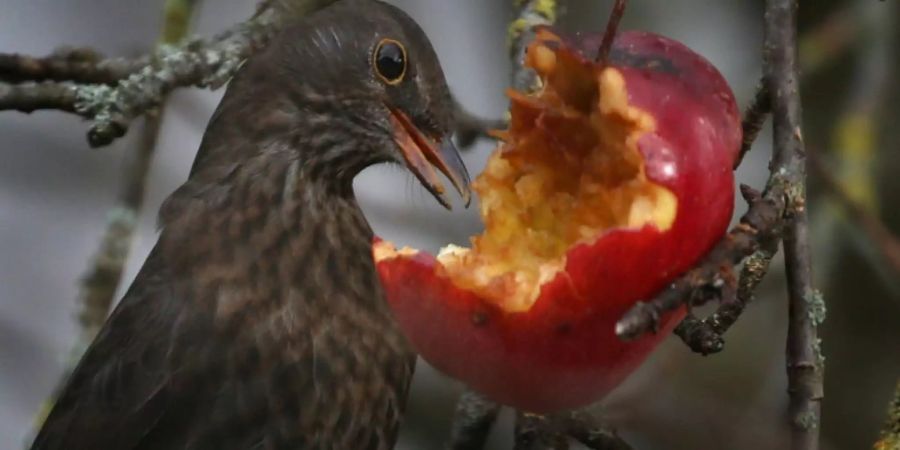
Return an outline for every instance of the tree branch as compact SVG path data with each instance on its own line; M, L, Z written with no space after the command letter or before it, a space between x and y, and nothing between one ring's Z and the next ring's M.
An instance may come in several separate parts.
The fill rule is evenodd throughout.
M821 399L823 395L823 360L817 330L818 325L824 320L825 308L821 295L813 288L812 280L807 211L805 202L806 160L801 128L802 124L798 79L796 22L797 0L768 0L766 5L765 60L765 73L771 94L774 136L773 161L776 167L784 168L782 181L786 198L784 243L789 303L787 355L788 390L790 399L789 412L792 428L793 448L797 450L818 450Z
M753 99L750 105L744 113L742 122L743 136L742 144L737 158L734 165L734 169L737 169L743 161L745 155L749 152L759 133L762 129L768 116L771 111L770 95L767 84L763 81L757 89Z
M569 435L574 438L588 448L594 450L632 450L632 447L618 436L615 431L607 426L592 415L583 411L577 411L570 414L568 418Z
M812 169L824 172L826 186L847 209L865 233L887 260L892 275L900 263L900 250L891 242L897 240L871 210L877 203L868 176L875 144L873 118L889 78L888 65L884 62L890 53L889 38L891 5L866 4L840 8L800 39L800 63L803 69L802 76L808 76L845 51L851 44L860 40L856 31L864 26L870 31L871 41L865 48L863 60L858 64L854 98L849 109L838 122L835 135L837 153L843 158L843 175L847 177L860 199L855 199L816 159L810 159ZM752 299L752 292L765 274L778 246L778 240L765 244L745 261L737 297L723 295L719 309L713 316L700 320L690 314L674 331L696 352L705 355L721 351L724 345L723 334L739 316L747 302ZM756 139L771 111L771 97L764 77L744 115L742 147L734 167L738 167ZM822 239L830 239L835 219L833 212L823 212L813 222L817 224ZM825 266L832 259L825 258Z
M493 425L501 408L500 405L485 398L473 391L467 391L462 394L457 405L452 428L450 441L446 448L450 450L479 450L483 448Z
M895 450L900 449L900 382L898 382L893 398L888 408L888 416L879 440L874 447L875 450Z
M190 86L216 88L224 84L250 54L264 45L273 34L276 21L276 12L272 8L210 40L193 40L181 46L161 46L154 56L154 63L131 75L113 87L101 85L79 87L77 107L80 112L94 118L94 122L88 133L89 144L94 147L106 145L125 133L131 120L146 111L157 107L163 98L177 87Z
M91 264L82 280L78 297L80 333L69 354L69 363L62 376L56 389L45 403L48 409L53 404L84 353L101 329L107 318L115 297L131 247L143 203L145 187L152 158L156 148L162 121L162 109L146 113L137 147L129 154L121 181L115 207L109 212L107 226ZM166 12L176 8L180 14L166 14L159 44L175 44L185 38L197 0L166 0L164 7Z
M795 449L818 449L818 426L822 388L823 364L816 327L824 319L825 307L820 294L812 288L805 196L805 155L802 138L796 51L796 0L768 0L766 7L766 25L764 89L768 91L773 114L774 132L774 146L771 172L764 195L760 196L748 187L742 185L742 191L750 206L740 223L710 252L702 262L649 302L639 302L617 323L616 333L627 340L656 329L660 315L695 299L691 293L710 288L720 290L734 266L758 250L763 252L745 269L744 296L761 278L779 237L784 238L789 290L789 324L787 350L791 419ZM739 296L738 301L729 306L733 312L743 308ZM762 97L756 104L766 105ZM755 124L756 119L744 123Z
M257 12L251 19L239 24L211 39L194 39L179 45L163 45L151 56L133 60L117 59L109 60L89 55L83 50L74 53L77 57L72 58L72 51L42 59L24 57L20 55L5 55L5 66L0 63L0 79L17 82L23 81L29 73L38 79L88 81L92 83L74 85L74 101L71 97L72 84L28 83L14 87L0 83L0 110L32 111L36 109L55 109L75 113L94 120L87 137L93 147L106 145L125 134L131 121L138 116L159 106L163 98L178 87L190 86L216 88L224 84L253 52L264 46L277 30L283 18L301 15L331 3L336 0L268 0L261 2ZM89 60L95 60L94 67L84 66Z
M0 82L0 110L13 110L26 113L30 113L39 110L56 110L80 114L76 109L77 89L75 85L68 83L59 83L47 82L39 83L31 82L20 84L11 84Z
M479 139L488 139L492 138L489 131L503 129L507 126L506 121L484 119L476 116L467 110L458 102L454 100L455 108L455 118L456 126L455 133L458 145L462 148L467 148L471 146Z
M714 297L710 296L696 297L692 293L709 288L718 290L724 287L733 267L761 248L761 242L777 239L781 230L781 220L784 203L781 197L773 190L783 190L777 185L764 196L747 186L741 185L741 191L749 206L748 211L741 217L740 221L706 256L695 268L689 271L649 302L638 302L617 322L616 333L622 339L634 339L647 332L657 330L659 318L665 313L673 310L688 302L694 305L700 305ZM780 184L775 179L773 184Z
M114 298L130 248L135 227L142 206L147 176L161 127L163 110L147 113L137 146L126 165L120 187L116 207L110 212L110 220L100 247L94 259L94 264L84 278L80 301L83 309L79 317L84 331L82 339L85 344L91 342L105 321ZM166 0L164 4L164 20L158 45L175 45L186 38L192 15L198 0Z
M518 412L516 417L514 450L565 450L569 448L569 437L573 438L588 448L594 450L632 450L631 446L617 436L614 430L610 429L599 420L585 411L574 411L550 415L540 415Z
M767 240L761 240L759 248L744 261L737 284L733 289L729 289L728 293L722 292L720 304L715 313L703 320L699 320L690 314L678 325L674 331L693 351L705 355L720 352L724 347L724 335L737 320L748 303L753 300L756 288L767 272L770 264L777 251L778 240L773 237ZM730 286L731 279L725 282Z
M105 58L94 50L89 48L63 48L46 57L36 57L18 54L0 54L0 80L11 83L17 83L31 81L70 81L79 83L114 84L149 64L150 58L146 57L134 59L120 58Z
M605 67L608 63L609 55L612 49L614 41L618 34L618 30L619 24L624 14L627 4L627 0L615 0L615 1L606 25L600 46L598 49L595 61L601 66Z
M552 418L553 417L521 412L517 412L515 426L514 450L568 450L569 448L567 437Z
M543 25L551 25L556 21L557 13L557 0L514 0L514 4L517 9L516 19L511 22L508 29L508 41L510 56L513 62L512 83L513 88L522 92L530 92L537 87L538 80L534 71L524 66L524 59L528 43L534 39L535 35L534 28Z

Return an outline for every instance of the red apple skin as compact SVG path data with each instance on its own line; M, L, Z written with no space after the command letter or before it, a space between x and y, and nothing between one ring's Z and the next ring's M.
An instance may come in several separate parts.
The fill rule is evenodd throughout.
M575 246L568 251L565 270L541 288L540 296L529 311L511 313L453 284L451 280L435 274L436 260L425 252L376 262L392 310L415 349L435 367L494 400L522 410L541 413L578 408L599 400L635 370L684 316L683 310L662 317L660 331L626 343L614 334L615 323L636 301L649 299L680 274L694 265L725 233L733 211L734 185L732 168L741 140L740 117L732 92L719 72L705 59L672 39L644 32L622 32L615 41L610 63L623 74L630 103L654 115L657 125L655 132L645 134L639 141L639 150L645 159L647 177L672 191L680 202L673 225L664 233L649 225L639 229L615 229L607 231L593 243ZM601 35L577 35L563 38L563 51L575 51L589 64L599 46Z

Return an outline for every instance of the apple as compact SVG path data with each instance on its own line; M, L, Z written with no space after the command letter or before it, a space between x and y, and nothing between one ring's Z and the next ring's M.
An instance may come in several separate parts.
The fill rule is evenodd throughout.
M740 116L732 91L721 75L706 59L674 40L647 32L618 33L606 62L596 62L602 34L564 35L542 27L528 49L525 63L537 72L542 87L532 95L510 90L511 118L508 130L496 133L502 141L473 185L486 229L466 248L448 246L435 256L375 239L373 254L390 306L413 347L434 366L497 402L530 412L545 413L585 406L602 398L638 367L684 315L683 309L662 317L660 332L627 343L615 337L615 323L636 301L649 299L692 266L724 235L732 215L734 194L733 165L742 139Z

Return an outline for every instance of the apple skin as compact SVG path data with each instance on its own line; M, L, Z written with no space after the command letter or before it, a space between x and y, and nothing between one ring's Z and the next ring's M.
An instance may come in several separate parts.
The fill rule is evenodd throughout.
M527 412L546 413L586 406L602 398L635 370L684 316L684 309L663 316L659 332L624 343L613 332L617 321L637 301L650 299L681 273L692 267L724 235L733 212L734 184L732 169L741 141L740 115L732 93L724 78L708 61L676 41L646 32L623 32L616 37L609 63L623 75L630 104L650 113L657 120L655 132L644 134L638 142L648 178L670 190L679 200L674 224L663 233L650 224L639 229L616 228L603 232L594 243L580 244L568 250L565 270L543 285L537 302L527 311L510 313L436 274L436 259L424 252L377 261L377 267L392 311L414 348L432 365L495 401ZM560 50L577 54L587 64L593 64L599 74L600 66L592 62L602 36L596 33L565 36L552 32L563 39Z

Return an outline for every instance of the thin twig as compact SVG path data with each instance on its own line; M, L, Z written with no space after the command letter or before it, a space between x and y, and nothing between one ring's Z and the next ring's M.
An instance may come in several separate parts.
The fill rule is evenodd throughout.
M114 84L149 64L149 56L134 59L120 58L105 58L93 49L87 48L62 48L45 57L39 57L17 54L0 54L0 80L11 83L34 81L70 81L80 83L103 84Z
M720 317L737 318L743 308L743 304L737 297L737 281L732 268L726 266L721 269L716 286L708 287L704 286L692 293L688 305L702 305L714 298L721 298L720 304L716 313L703 320L697 319L690 310L687 315L673 332L678 336L695 352L705 355L720 352L724 347L724 340L723 335L726 327L718 327L719 321L715 318Z
M278 29L283 17L302 14L333 2L335 0L293 0L273 3L270 7L262 8L250 19L209 40L193 40L176 47L164 46L155 54L153 67L148 67L124 79L114 89L107 86L89 86L78 90L79 110L94 117L94 123L88 133L89 143L95 147L109 144L116 138L124 135L131 120L148 110L157 107L162 99L177 87L192 86L215 89L226 83L248 56L265 45Z
M477 117L466 109L459 103L455 101L455 118L456 126L455 133L458 145L464 149L470 147L480 139L491 139L490 131L495 130L504 129L507 125L505 121L501 120L490 120Z
M896 450L900 449L900 381L898 381L893 399L888 407L888 416L883 429L879 441L874 445L874 450Z
M900 251L896 239L867 207L876 202L868 175L872 172L870 161L874 147L874 128L871 124L872 117L877 117L877 109L888 80L886 58L890 53L889 44L891 14L885 14L884 9L896 5L856 5L857 15L843 7L800 39L801 63L804 70L802 76L807 76L823 66L824 62L846 50L852 42L858 41L858 35L850 31L861 27L858 23L866 23L873 42L865 48L865 58L859 66L855 92L850 107L839 122L835 138L839 144L834 145L839 154L850 160L846 166L852 172L848 175L856 187L855 193L864 194L865 204L853 200L830 173L824 173L826 185L834 194L847 208L866 234L889 263L891 274L895 274L900 263ZM702 321L689 314L674 331L694 350L704 355L720 351L724 345L722 335L738 317L764 275L777 248L778 241L764 244L744 262L737 297L724 296L716 313ZM743 123L743 144L734 167L738 167L756 139L771 110L771 98L764 80L757 89L753 100L745 112ZM833 233L821 230L833 228L834 214L829 211L821 214L816 221L822 234L830 238ZM813 169L824 169L819 162L811 158Z
M514 450L568 450L569 446L568 442L568 438L565 432L559 428L559 423L553 417L521 412L517 412L515 427Z
M577 411L570 414L568 420L569 435L590 449L595 450L632 450L632 447L619 437L614 429L610 428L590 414L583 411Z
M632 447L619 437L613 429L607 426L593 415L585 411L573 411L548 415L540 415L521 412L517 412L515 431L514 450L563 450L569 448L569 437L573 438L592 450L632 450Z
M467 391L462 394L457 405L452 428L450 441L446 448L450 450L479 450L483 448L493 425L501 408L500 405L487 399L473 391Z
M510 56L513 62L512 83L513 88L521 92L531 92L537 87L538 79L534 71L523 65L527 46L535 37L534 27L545 25L551 25L556 21L557 13L557 0L514 0L514 4L517 9L516 19L511 22L508 29L508 39Z
M79 318L83 331L80 339L85 345L76 346L76 354L81 352L93 340L105 321L113 301L115 293L120 283L124 266L127 260L143 201L146 180L162 121L162 111L148 113L145 117L138 144L124 171L116 205L109 214L107 227L98 250L93 259L93 265L83 279L79 303L83 306Z
M0 82L0 110L13 110L26 113L30 113L39 110L57 110L72 113L78 113L76 106L77 92L75 85L68 83L43 82L39 83L31 82L20 84L9 84Z
M131 120L148 110L157 107L165 96L177 87L190 86L216 88L224 84L250 54L264 45L272 35L277 16L272 9L209 40L193 40L181 46L163 46L155 54L155 63L121 81L116 87L102 85L79 87L77 108L95 119L88 133L89 144L94 147L106 145L125 133Z
M770 95L766 83L761 82L750 105L744 113L742 122L743 136L742 144L737 158L733 166L736 170L743 161L744 157L750 150L765 122L771 110Z
M281 0L260 2L260 7L254 16L211 39L193 39L183 44L162 46L151 56L132 61L122 60L117 62L115 73L110 73L110 67L94 68L94 73L80 66L78 74L71 72L74 67L56 67L60 73L53 75L40 68L31 71L41 79L79 79L79 75L106 83L75 85L75 100L71 100L70 84L35 83L21 84L15 88L0 84L0 110L30 111L37 109L57 109L78 114L94 120L88 134L88 141L93 147L106 145L124 134L133 119L159 106L164 97L178 87L190 86L217 88L226 82L250 54L264 46L277 30L283 18L301 15L331 3L336 0ZM10 61L13 70L7 76L20 82L28 69L16 69L16 62L22 63L22 57L18 55ZM126 75L113 86L109 85L111 75ZM110 59L97 61L98 66L112 63ZM142 61L147 62L138 68L137 64Z
M741 185L741 192L750 206L737 225L713 248L697 266L678 279L649 302L638 302L616 324L616 334L622 339L634 339L647 332L657 330L659 319L665 312L674 310L692 298L692 293L711 287L721 289L734 266L758 250L762 242L776 239L780 232L781 218L784 203L780 195L768 195L764 197L750 187ZM699 301L693 301L697 306L712 297L705 296ZM771 190L767 194L775 192Z
M784 247L788 287L789 305L787 349L787 364L790 420L792 428L793 450L818 450L821 400L823 396L823 376L824 366L817 329L824 317L824 302L812 286L811 260L808 231L807 209L805 203L806 161L801 129L802 124L797 61L797 0L768 0L766 5L765 48L765 74L772 98L774 142L773 153L774 167L786 169L781 173L786 197Z
M70 352L68 366L65 370L56 389L45 403L47 410L55 401L57 396L65 386L68 378L83 354L102 328L111 309L129 255L142 206L147 178L152 158L156 148L162 121L162 108L145 114L142 132L136 148L128 157L119 188L116 204L108 214L108 223L96 253L92 258L92 262L82 280L78 297L80 333ZM166 14L160 41L161 45L175 44L185 37L197 0L166 0L164 7L168 11L177 8L181 14Z
M765 253L760 259L765 263L776 240L783 235L787 270L789 301L789 321L787 355L790 401L789 409L793 434L794 450L814 450L818 448L818 428L823 390L822 382L824 370L817 330L825 314L825 305L820 294L812 287L805 190L806 186L805 155L802 138L796 49L796 0L768 0L766 6L766 26L764 80L771 98L774 132L774 143L771 173L762 197L743 185L742 191L750 206L740 225L731 231L706 257L699 265L674 283L650 302L639 302L617 323L616 332L621 338L635 338L647 331L656 329L660 316L691 299L691 293L702 289L724 285L723 274L729 273L734 265L762 248ZM759 267L749 284L757 283L764 268Z
M110 221L98 252L94 258L94 265L85 277L83 282L80 302L83 308L80 318L84 331L83 341L90 343L105 321L114 298L130 248L135 225L142 206L147 176L161 127L163 109L147 113L138 144L124 171L116 206L110 213ZM166 0L164 7L164 22L159 45L174 45L185 38L197 0Z
M674 331L692 350L703 355L707 355L719 352L724 348L724 335L740 316L748 303L753 299L756 288L767 272L770 264L777 251L778 240L773 238L766 241L761 241L760 248L744 260L736 288L727 293L722 292L720 304L715 312L707 318L700 320L690 314L678 325Z
M595 61L601 66L606 66L608 58L618 31L619 24L624 14L627 4L627 0L616 0L609 17Z

